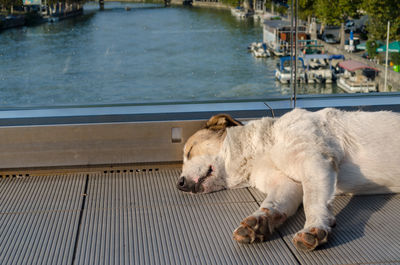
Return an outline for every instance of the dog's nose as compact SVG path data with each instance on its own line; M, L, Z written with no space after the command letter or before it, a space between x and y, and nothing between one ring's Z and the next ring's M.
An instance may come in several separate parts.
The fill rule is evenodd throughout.
M181 176L178 181L177 186L178 189L184 191L191 191L192 187L191 186L193 185L190 185L190 181L189 181L185 178L187 177Z
M186 179L183 175L179 180L178 183L178 187L184 187L185 185Z

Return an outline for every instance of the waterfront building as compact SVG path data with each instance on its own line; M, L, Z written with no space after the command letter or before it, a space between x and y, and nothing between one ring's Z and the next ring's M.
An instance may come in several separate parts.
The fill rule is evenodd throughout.
M83 10L83 1L63 1L55 2L51 4L48 3L48 0L23 0L23 4L33 10L39 10L39 15L48 20L53 21L82 14Z
M275 55L282 56L287 55L290 48L290 22L283 20L265 20L263 26L263 41L272 51ZM305 26L298 26L298 36L299 40L304 40L308 39ZM303 44L298 45L306 45L304 41ZM293 40L295 40L295 36L293 36Z

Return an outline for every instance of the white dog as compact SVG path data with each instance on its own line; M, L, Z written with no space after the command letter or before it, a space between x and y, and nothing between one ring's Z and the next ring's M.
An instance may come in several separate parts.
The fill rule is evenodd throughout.
M270 234L290 216L296 212L300 204L303 203L306 219L304 228L295 235L293 241L299 250L309 251L326 242L331 229L335 224L335 218L330 209L335 193L366 194L400 192L400 114L389 112L346 112L334 109L326 109L315 112L296 109L278 118L265 118L248 122L245 126L228 115L222 114L214 116L207 122L206 127L189 138L184 147L184 161L182 174L176 186L183 191L197 193L207 193L229 188L254 187L267 194L259 209L241 222L240 226L233 233L234 239L241 243L252 243L266 240Z

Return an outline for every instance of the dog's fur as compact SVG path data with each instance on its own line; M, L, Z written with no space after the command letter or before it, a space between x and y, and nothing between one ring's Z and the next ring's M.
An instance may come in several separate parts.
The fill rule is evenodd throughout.
M229 188L254 187L267 194L259 210L243 220L240 225L234 232L234 239L242 243L264 241L275 228L296 212L300 204L303 203L306 219L304 228L295 235L293 241L298 250L311 250L326 242L331 229L335 224L335 219L330 209L334 194L340 193L363 194L400 192L400 115L392 112L346 112L335 109L326 109L315 112L296 109L277 119L267 118L251 121L244 125L225 114L214 116L207 122L206 127L189 138L184 147L184 162L182 174L176 186L182 191L197 193L207 193Z

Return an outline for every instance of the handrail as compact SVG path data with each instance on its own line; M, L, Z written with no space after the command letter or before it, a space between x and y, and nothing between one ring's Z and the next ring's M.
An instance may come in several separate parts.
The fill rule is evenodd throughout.
M276 115L279 116L291 109L290 103L284 95L279 97L272 97L264 100L230 101L221 102L219 101L214 101L194 103L184 102L164 104L129 105L125 104L109 106L85 106L63 107L33 108L21 108L0 110L0 126L29 126L42 125L75 124L109 123L118 122L146 122L180 120L208 119L212 115L218 113L228 113L239 118L255 118L265 116L269 109L265 107L265 101L276 111ZM400 108L400 92L392 92L390 93L345 94L323 95L298 95L297 100L297 106L301 108L314 109L320 109L326 107L334 107L348 109L352 109L362 107L379 109L391 107L396 109Z

